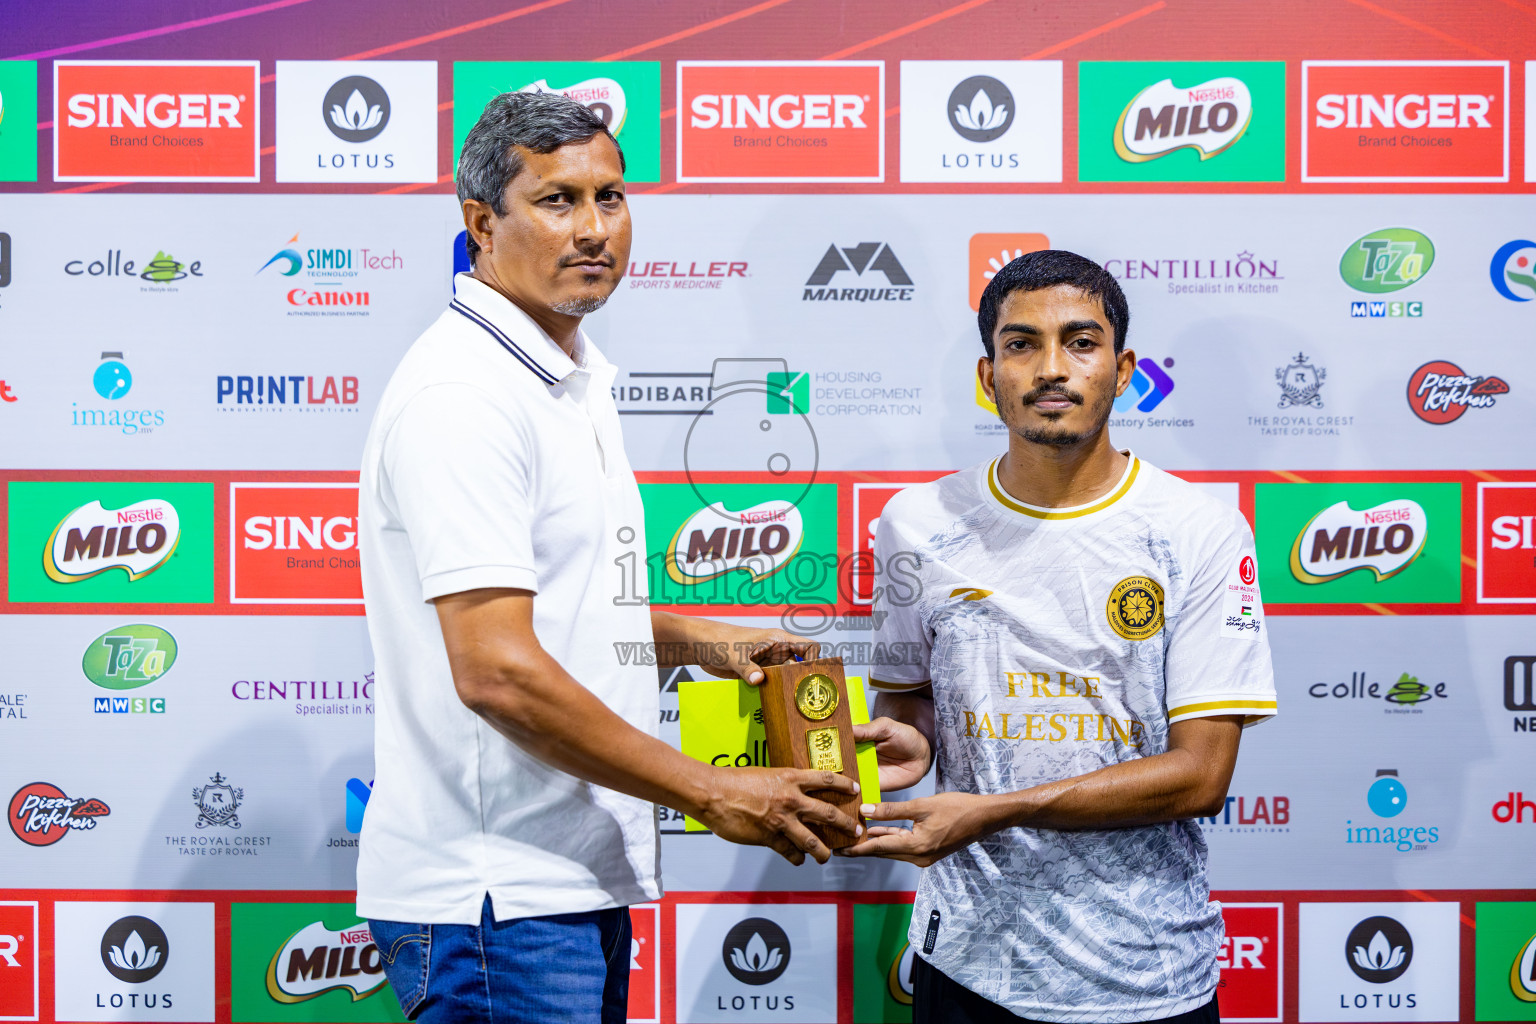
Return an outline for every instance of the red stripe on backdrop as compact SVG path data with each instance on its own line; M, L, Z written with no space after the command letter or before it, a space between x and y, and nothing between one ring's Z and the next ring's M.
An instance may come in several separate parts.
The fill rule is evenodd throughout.
M873 38L826 55L822 60L835 60L844 58L889 41L923 29L929 26L989 3L992 0L967 0L964 2Z
M1104 23L1061 42L1032 53L1023 58L1029 60L1040 59L1056 54L1081 43L1163 9L1167 6L1165 0L1158 1L1123 16Z
M162 36L303 4L312 0L276 0L268 3L146 30L24 54L5 59L14 60L36 60L54 57Z
M338 60L365 60L484 28L569 3L572 0L541 0L541 2L510 10L496 15L435 32L338 58Z
M1408 27L1462 48L1478 56L1486 58L1495 58L1494 54L1440 30L1399 13L1380 6L1367 0L1347 0L1357 6Z
M765 1L733 13L630 47L594 58L597 61L617 61L662 46L669 44L754 15L782 5L791 0L763 0Z

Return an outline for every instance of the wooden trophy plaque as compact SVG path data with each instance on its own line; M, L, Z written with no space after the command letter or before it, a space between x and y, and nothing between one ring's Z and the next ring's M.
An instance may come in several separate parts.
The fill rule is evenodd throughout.
M764 666L765 680L759 687L770 764L775 767L832 771L859 781L847 688L841 658L832 658ZM831 849L854 845L858 837L807 821L807 827ZM814 796L848 811L860 824L864 823L857 810L864 797L818 790Z

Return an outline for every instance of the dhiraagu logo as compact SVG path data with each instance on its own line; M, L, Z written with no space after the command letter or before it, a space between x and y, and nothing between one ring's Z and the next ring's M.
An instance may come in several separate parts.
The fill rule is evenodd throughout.
M1375 231L1351 242L1342 255L1339 267L1340 274L1345 283L1357 291L1374 294L1395 292L1413 285L1429 272L1435 260L1435 249L1431 240L1421 232L1408 228L1388 228Z

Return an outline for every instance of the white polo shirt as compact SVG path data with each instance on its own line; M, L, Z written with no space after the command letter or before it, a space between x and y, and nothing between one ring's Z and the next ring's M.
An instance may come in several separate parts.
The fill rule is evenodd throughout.
M359 519L364 596L376 667L375 784L360 838L357 907L365 917L416 923L477 924L487 892L498 920L603 909L656 899L661 895L655 806L579 780L527 754L461 703L454 686L433 598L485 587L535 590L533 626L540 643L570 674L631 725L655 736L660 708L654 668L619 663L615 643L652 641L645 572L619 573L626 554L641 568L646 556L642 503L624 448L610 387L616 370L583 334L574 361L510 301L469 275L460 274L453 304L409 349L382 395L367 441L361 475Z

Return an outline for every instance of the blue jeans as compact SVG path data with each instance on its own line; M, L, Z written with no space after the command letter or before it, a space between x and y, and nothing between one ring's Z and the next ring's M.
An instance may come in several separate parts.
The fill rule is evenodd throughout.
M518 919L495 922L489 896L485 898L480 925L432 925L370 920L370 927L387 977L407 1018L431 1024L482 1024L506 1022L625 1024L631 954L631 927L628 908Z

